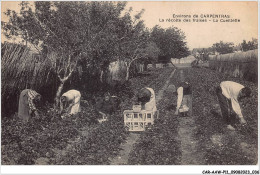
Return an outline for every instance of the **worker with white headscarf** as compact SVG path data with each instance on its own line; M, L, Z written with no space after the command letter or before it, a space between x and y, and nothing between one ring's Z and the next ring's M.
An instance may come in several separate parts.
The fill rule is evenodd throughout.
M71 114L78 114L76 113L80 112L80 103L81 93L79 91L75 90L70 90L68 91L61 96L60 101L60 106L61 112L65 111L66 113Z

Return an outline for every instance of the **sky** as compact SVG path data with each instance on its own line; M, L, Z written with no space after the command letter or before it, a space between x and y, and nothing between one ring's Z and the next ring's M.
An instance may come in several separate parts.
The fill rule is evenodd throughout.
M211 47L215 43L220 41L228 42L232 42L236 45L245 40L249 41L253 38L258 38L258 6L257 2L236 1L218 2L207 2L203 1L197 2L166 1L162 2L154 1L145 1L141 2L137 1L129 1L126 8L133 7L133 14L144 8L145 11L142 17L145 23L146 27L151 28L157 25L161 26L162 28L166 28L174 26L180 29L185 33L187 45L190 49L196 48ZM217 22L213 22L213 18L202 18L201 15L208 15L213 14L230 16L222 19L236 19L241 21L239 22L220 22L219 18ZM17 10L19 2L10 1L8 2L2 2L1 10L2 20L5 20L3 13L7 8ZM173 18L173 15L189 15L192 17L188 18ZM206 22L193 22L193 19L199 19L208 21ZM190 22L185 22L182 20L187 20L190 19ZM174 20L176 21L166 21L166 19ZM198 15L198 18L194 18L194 15ZM176 19L181 21L177 22ZM3 40L3 35L1 35Z
M185 33L186 37L187 44L190 49L194 48L211 47L215 43L221 40L225 42L232 42L235 44L241 43L244 39L248 41L253 38L251 37L258 38L258 6L257 2L235 2L228 1L230 2L166 2L129 2L127 6L132 6L134 10L139 11L137 10L146 9L143 15L143 19L147 27L151 28L156 25L160 25L161 27L166 28L174 26L180 29ZM165 22L159 22L160 19L173 19L173 14L178 15L191 15L193 21L193 15L199 14L199 18L201 14L217 14L230 15L230 19L240 19L240 22L215 22L211 21L203 22ZM182 20L186 18L184 18L178 18Z

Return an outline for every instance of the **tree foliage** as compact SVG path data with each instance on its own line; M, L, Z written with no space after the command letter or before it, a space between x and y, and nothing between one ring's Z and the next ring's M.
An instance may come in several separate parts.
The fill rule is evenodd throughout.
M107 59L113 58L113 55L118 55L117 50L115 50L113 46L117 44L117 33L118 31L117 24L120 20L120 15L126 4L127 3L97 2L39 2L41 1L33 3L35 8L33 11L29 3L22 2L20 5L21 8L19 13L9 10L5 13L9 18L9 22L3 24L4 33L8 38L19 37L32 44L41 51L52 64L53 69L59 78L61 83L57 91L56 99L58 99L64 84L71 76L75 69L79 60L87 67L91 64L97 65L97 69L105 63Z
M156 45L160 48L160 52L159 55L168 59L173 58L181 58L189 55L189 53L188 49L186 45L185 38L186 38L184 33L179 29L176 27L172 27L165 29L162 28L157 25L158 26L153 27L153 28L151 32L151 40L156 43Z
M234 43L230 42L225 42L221 41L218 43L213 44L212 48L214 49L212 50L219 52L217 53L223 54L232 53L233 51Z
M156 60L159 55L163 55L169 57L179 57L187 56L187 50L184 33L180 30L176 28L162 29L157 26L151 32L146 28L142 19L143 10L135 14L132 8L126 9L126 2L87 2L81 1L73 2L45 1L37 1L33 2L21 2L19 12L8 10L5 13L10 21L2 23L2 30L7 38L20 38L28 44L33 45L50 63L51 69L56 75L60 82L56 95L56 102L57 104L65 83L73 77L73 73L80 69L81 73L80 83L89 82L88 77L92 76L91 79L100 80L105 71L108 70L109 64L114 61L120 60L125 62L127 69L126 80L129 80L129 71L131 64L137 60L142 63Z
M159 55L160 51L160 50L156 44L152 41L148 42L145 48L142 48L144 49L140 52L143 52L145 56L143 57L145 58L143 62L152 62L156 61Z
M253 50L258 48L258 43L257 39L253 38L252 37L252 41L248 41L248 42L245 40L243 40L243 43L242 41L241 45L243 51Z

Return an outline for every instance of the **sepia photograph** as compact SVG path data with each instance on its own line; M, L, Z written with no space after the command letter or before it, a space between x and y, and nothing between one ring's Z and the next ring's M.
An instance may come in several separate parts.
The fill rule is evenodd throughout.
M216 169L218 174L259 174L258 153L258 1L89 1L1 1L1 164L2 168L12 165L90 165L104 165L122 167L121 165L151 165L158 168L168 164L173 168L179 165L191 165L209 166L196 172L200 174L215 174L214 170L208 169L212 165L237 165L231 169ZM239 165L254 165L254 169L243 168ZM123 173L131 173L131 169Z

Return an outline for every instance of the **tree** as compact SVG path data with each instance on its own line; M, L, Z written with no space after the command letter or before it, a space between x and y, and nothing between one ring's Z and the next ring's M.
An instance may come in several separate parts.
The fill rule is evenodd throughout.
M143 58L142 61L144 64L144 70L147 70L147 64L150 63L154 63L156 62L160 52L160 50L156 44L152 41L149 41L147 45L143 50L143 51L145 54L144 60Z
M116 55L117 51L113 53L113 46L111 49L107 49L109 45L117 44L114 42L116 27L116 23L118 22L121 11L125 8L125 3L102 2L42 2L38 1L34 3L35 9L34 12L29 3L23 2L20 4L21 8L19 13L9 10L5 13L9 18L9 22L3 24L4 33L8 38L19 37L32 44L44 55L50 60L53 69L60 81L60 84L57 91L55 99L55 106L57 107L59 103L59 98L65 82L72 76L72 74L76 69L78 61L84 61L86 65L94 62L98 65L102 65L106 59L98 60L93 61L94 55L103 56L110 59L112 54Z
M50 60L55 71L60 81L60 85L57 91L56 98L56 107L58 104L59 100L58 100L62 90L65 82L70 78L77 64L78 56L74 49L74 45L78 43L80 39L72 31L73 23L71 19L76 13L75 7L70 9L66 7L67 4L62 7L60 4L56 3L52 4L49 2L35 2L35 11L33 11L29 4L24 2L20 4L21 7L19 15L14 11L6 14L9 18L9 23L4 23L4 30L7 37L19 36L27 42L32 43L36 48L40 44L41 49ZM55 7L56 9L55 11L50 7ZM64 15L67 10L67 16ZM68 35L64 35L65 32ZM67 27L70 25L71 28Z
M125 9L126 2L120 2L116 3L110 2L91 2L89 5L89 13L88 13L90 24L89 23L91 33L89 34L94 35L98 33L95 39L89 47L85 47L88 54L84 54L84 58L81 63L84 65L83 69L87 72L99 79L102 84L104 72L107 70L110 63L118 59L119 51L118 46L120 43L120 38L123 38L120 34L121 31L119 25L122 20L121 13ZM90 78L86 76L88 75L83 75L84 78Z
M172 27L165 29L162 28L157 25L152 29L151 36L151 40L156 43L156 44L160 49L160 56L165 58L166 60L170 60L170 58L180 58L185 57L189 55L189 51L186 45L185 38L186 38L184 33L179 29L176 27Z
M253 38L252 37L252 41L245 42L247 41L245 40L243 40L242 44L241 42L242 51L244 51L253 50L258 48L258 43L257 39Z
M138 59L145 58L147 54L143 52L143 49L146 48L148 41L149 35L149 31L145 29L144 23L141 19L142 13L143 15L144 10L142 10L138 13L134 15L133 19L131 15L132 9L133 8L130 8L124 15L118 24L118 28L120 29L118 37L118 49L121 56L124 59L126 67L126 81L130 80L129 79L129 73L130 67L134 61Z
M144 65L144 69L145 71L147 70L147 66L150 62L150 64L153 63L157 62L157 61L159 54L160 50L157 46L153 41L148 41L148 42L145 47L140 49L141 54L142 52L142 57L141 57L134 62L137 64L142 64Z
M213 44L212 48L214 49L212 50L219 52L221 54L233 53L233 49L234 45L232 42L226 42L226 43L222 41L221 41L218 43Z

